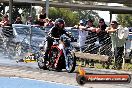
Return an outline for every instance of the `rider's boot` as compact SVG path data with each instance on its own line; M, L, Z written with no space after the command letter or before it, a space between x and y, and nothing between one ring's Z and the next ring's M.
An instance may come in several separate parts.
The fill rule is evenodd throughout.
M48 62L47 64L48 60L48 50L49 52L48 48L45 53L44 60L45 65L48 65Z
M65 62L66 70L69 70L68 57L67 59L66 51L67 50L63 49L64 56L65 58Z
M71 70L69 68L68 59L69 58L65 57L65 62L66 70Z

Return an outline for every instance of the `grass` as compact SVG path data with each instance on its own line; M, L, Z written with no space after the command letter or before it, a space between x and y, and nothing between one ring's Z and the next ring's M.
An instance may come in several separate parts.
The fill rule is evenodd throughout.
M125 69L121 69L119 70L132 71L132 64L128 63L125 63L124 68ZM101 63L95 63L94 66L94 68L99 69L106 69L104 68L103 67ZM88 65L84 65L83 62L79 61L77 61L77 64L80 65L80 63L82 67L90 67ZM112 69L113 65L110 65L110 69Z
M119 69L121 70L132 71L132 64L129 63L125 63L124 68L125 69ZM97 63L95 64L95 68L100 69L104 69L101 64ZM114 65L110 65L110 70L113 66Z

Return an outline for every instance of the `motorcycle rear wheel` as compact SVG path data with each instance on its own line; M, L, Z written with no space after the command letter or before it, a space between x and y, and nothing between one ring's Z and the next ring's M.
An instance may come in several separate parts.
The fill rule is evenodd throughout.
M55 69L55 64L56 60L55 62L56 58L57 56L58 58L59 50L56 48L52 48L50 53L49 56L49 64L48 69L52 71L54 70L59 71L63 70L57 66ZM58 63L57 64L58 66Z

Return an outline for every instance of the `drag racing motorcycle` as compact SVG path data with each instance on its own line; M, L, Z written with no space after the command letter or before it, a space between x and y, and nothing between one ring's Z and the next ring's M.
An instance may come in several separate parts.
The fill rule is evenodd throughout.
M54 40L53 45L52 45L48 54L48 56L49 60L44 63L45 61L44 56L44 52L43 48L40 49L40 53L38 54L40 54L38 58L38 65L40 69L44 69L44 70L46 69L60 71L63 69L66 69L67 72L70 73L74 71L75 69L76 63L76 59L73 49L72 45L70 43L71 39L67 37L64 35L63 35L59 38L54 38Z

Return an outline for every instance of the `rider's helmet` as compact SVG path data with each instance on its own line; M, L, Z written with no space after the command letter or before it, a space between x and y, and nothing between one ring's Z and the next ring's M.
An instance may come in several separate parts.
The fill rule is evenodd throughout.
M63 19L59 18L55 20L55 27L63 29L65 25L65 21Z
M79 24L83 26L87 25L86 24L86 20L83 19L79 21Z

